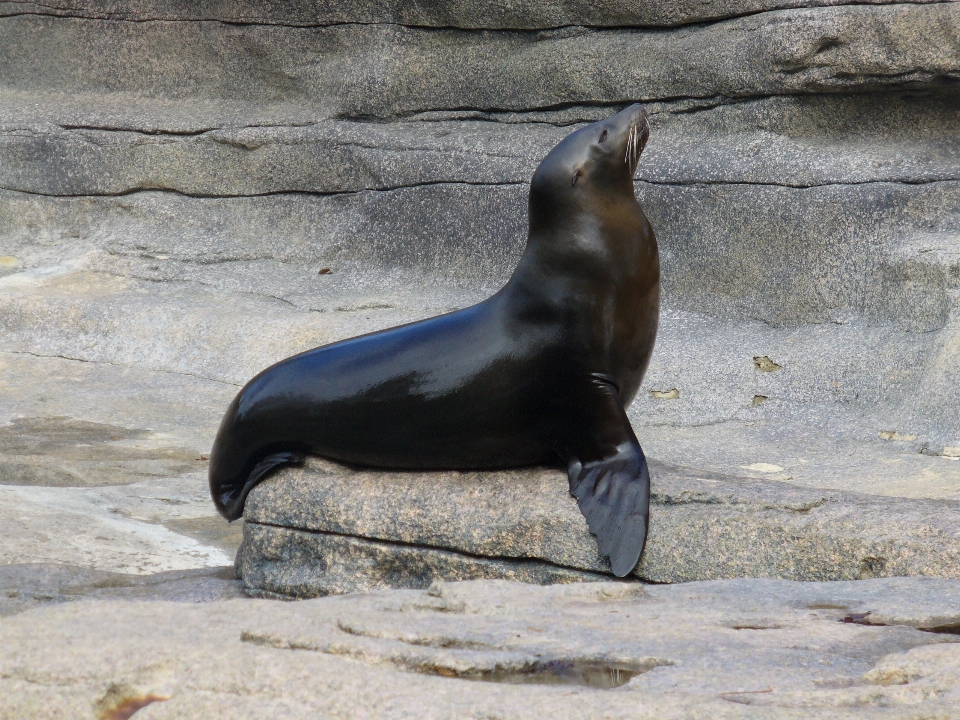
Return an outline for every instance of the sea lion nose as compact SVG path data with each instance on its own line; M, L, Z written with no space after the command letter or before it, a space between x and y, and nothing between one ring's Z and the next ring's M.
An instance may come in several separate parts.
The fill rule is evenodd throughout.
M628 125L642 123L645 119L649 117L649 113L645 105L638 103L634 103L617 114L614 118L619 123L625 123Z

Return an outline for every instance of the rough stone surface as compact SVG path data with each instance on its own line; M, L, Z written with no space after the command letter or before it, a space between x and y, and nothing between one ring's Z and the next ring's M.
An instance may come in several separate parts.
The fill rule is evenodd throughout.
M394 591L290 603L245 599L192 605L93 601L41 608L0 620L4 641L0 653L0 716L5 718L106 717L118 709L140 707L143 718L499 717L522 718L838 718L843 719L960 718L960 647L951 631L960 621L958 580L899 579L807 584L765 580L738 580L649 587L619 583L578 584L546 588L496 581L436 585L425 591Z
M216 575L232 560L245 530L216 517L206 492L204 461L226 403L255 372L283 357L318 344L470 305L494 291L512 269L525 238L526 182L539 159L564 133L640 99L649 105L652 131L635 186L661 241L665 296L659 346L630 416L655 471L654 533L642 571L673 579L744 574L823 578L922 572L955 576L955 503L960 501L960 281L958 3L837 2L833 0L434 2L184 2L180 0L0 2L0 576L6 612L83 597L211 599L237 592L236 581ZM672 666L643 665L643 691L516 687L395 673L380 649L372 668L357 660L242 642L222 607L77 603L22 613L17 626L40 658L88 675L0 669L0 717L93 716L132 712L145 695L167 696L155 678L189 678L169 700L142 707L136 717L470 716L789 717L952 717L958 704L949 646L863 653L861 639L903 630L834 622L848 612L926 627L957 625L934 599L923 613L882 616L881 598L926 597L928 588L883 580L869 600L811 599L809 605L847 605L829 618L828 637L751 618L706 635L710 622L654 611L666 628L685 627L676 652L651 648L633 657L680 659ZM257 592L311 594L390 585L392 567L415 568L420 586L435 578L508 576L536 581L579 579L603 569L559 476L531 473L534 515L507 517L488 503L486 535L447 506L447 527L382 511L377 526L357 490L398 482L391 476L338 486L353 519L328 498L314 508L342 534L250 524L240 564ZM802 606L762 583L747 583L730 602L781 617ZM303 483L288 474L277 479L277 518L294 526L306 518L278 512ZM496 474L485 489L516 499L524 486ZM61 612L78 636L47 634L44 618ZM616 644L582 646L575 657L614 657ZM447 477L466 507L483 507L482 497ZM507 593L493 604L540 603L554 623L544 591L535 601ZM170 637L170 655L138 654ZM343 631L333 638L343 642L383 642ZM401 547L384 530L424 543ZM783 643L754 658L766 637ZM407 649L462 653L420 643ZM403 615L384 604L381 620ZM484 596L475 583L463 597Z
M248 525L276 526L454 550L489 558L537 558L567 567L601 571L606 570L561 472L548 469L488 472L383 472L351 469L329 461L311 458L303 468L287 468L252 490L243 516Z
M723 317L758 319L779 326L841 322L853 311L876 324L896 322L909 332L929 332L943 328L949 319L959 278L960 258L954 229L960 221L958 195L960 183L950 181L930 184L863 183L853 187L830 185L809 188L711 183L681 188L668 185L641 185L637 193L650 209L649 216L661 227L684 227L683 234L663 237L664 291L683 307ZM753 203L763 208L763 214L732 213Z
M482 33L450 29L415 29L397 25L344 24L312 28L193 23L133 23L23 15L0 18L0 77L9 89L75 94L113 94L211 101L221 98L259 104L302 103L311 107L316 117L392 117L452 108L519 110L575 103L605 104L666 98L749 97L761 95L899 88L940 88L955 82L960 73L960 47L956 42L960 10L955 2L920 5L863 5L773 11L673 30L562 28L555 31ZM243 52L223 53L225 47L243 47ZM64 62L63 48L70 48L69 62Z
M254 489L247 500L245 534L236 565L249 591L300 597L391 587L426 587L435 579L494 577L543 582L549 562L557 572L551 581L578 579L561 575L560 569L610 573L559 471L389 473L351 470L327 461L310 460L304 468L284 470ZM654 463L648 544L634 575L649 582L676 582L735 577L777 577L798 580L839 580L918 575L960 578L960 502L909 500L801 489L786 484L697 473Z
M335 534L311 532L247 523L244 527L244 540L237 557L236 572L243 580L244 591L255 597L304 598L396 588L423 589L440 580L502 579L537 584L549 584L605 580L604 575L531 559L485 557L416 544L403 544Z
M10 121L0 126L0 152L7 162L0 166L0 188L54 196L118 195L146 189L169 190L192 196L238 196L285 192L342 193L446 183L481 185L526 184L541 158L579 122L608 115L612 108L581 108L544 114L541 122L523 122L489 113L486 120L448 120L384 123L332 120L276 126L236 125L185 133L151 131L150 126L131 122L128 129L70 127L70 118L56 118L58 123ZM698 108L677 102L651 103L652 142L639 169L639 179L663 184L732 182L800 187L871 182L929 182L960 179L960 152L954 139L960 130L960 94L928 97L888 93L860 95L775 97L711 103ZM161 118L168 125L177 121L176 115Z

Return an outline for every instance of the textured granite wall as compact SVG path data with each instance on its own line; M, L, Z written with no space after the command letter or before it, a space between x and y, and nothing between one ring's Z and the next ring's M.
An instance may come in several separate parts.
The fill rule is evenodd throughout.
M842 377L834 401L890 405L889 424L913 427L933 453L954 443L960 412L949 396L959 380L957 306L960 264L960 4L953 2L736 1L476 3L177 2L84 3L53 0L45 4L0 1L0 247L11 271L46 267L69 260L97 272L161 282L235 283L250 293L282 298L301 309L330 310L338 299L308 301L291 290L299 273L332 267L355 286L444 282L488 291L508 275L524 243L526 182L542 155L575 125L605 116L634 101L647 102L654 132L635 186L660 238L667 309L777 328L841 326L859 334L855 353L829 341L792 387L825 394ZM652 368L666 384L697 377L710 355L678 361L678 376ZM22 302L7 314L6 329L12 336L36 325L36 312ZM706 399L669 416L678 422L732 412ZM243 372L207 370L206 375L242 382ZM273 285L248 268L268 262ZM662 405L647 403L643 416L662 416ZM787 386L762 393L796 398ZM724 375L716 385L718 398L733 380Z

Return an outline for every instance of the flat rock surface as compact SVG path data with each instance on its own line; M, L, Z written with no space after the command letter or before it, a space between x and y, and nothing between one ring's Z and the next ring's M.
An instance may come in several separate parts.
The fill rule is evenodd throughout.
M933 717L951 720L960 716L960 649L955 632L960 623L960 580L894 579L814 584L766 580L731 580L663 586L610 583L539 587L498 581L437 584L425 591L394 591L290 603L248 599L194 604L89 601L36 609L0 620L0 718L121 717L118 710L139 708L143 718L498 717L525 718L814 718L873 719Z
M207 602L245 596L232 566L161 572L143 575L102 571L80 566L57 563L23 563L0 565L0 616L13 615L42 605L88 599L162 600L174 602Z
M26 354L0 352L0 385L4 399L0 412L4 424L0 437L0 565L27 563L62 563L105 572L140 574L230 565L240 541L240 527L227 525L212 509L205 485L206 456L221 408L233 397L236 387L184 375Z

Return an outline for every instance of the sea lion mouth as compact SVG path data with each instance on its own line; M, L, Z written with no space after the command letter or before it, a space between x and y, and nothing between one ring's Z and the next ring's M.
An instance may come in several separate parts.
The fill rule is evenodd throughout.
M639 159L649 137L650 129L647 110L642 106L632 120L629 128L624 160L628 167L631 177L635 175L639 163Z

